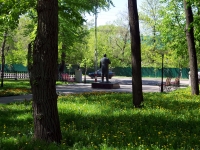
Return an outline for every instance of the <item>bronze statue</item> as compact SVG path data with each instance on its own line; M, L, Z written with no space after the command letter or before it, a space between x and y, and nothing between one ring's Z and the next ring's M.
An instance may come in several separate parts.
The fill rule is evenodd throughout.
M104 75L106 78L106 82L109 82L109 64L111 64L111 62L106 56L106 54L103 55L105 56L101 59L100 63L100 67L102 71L102 82L104 82Z

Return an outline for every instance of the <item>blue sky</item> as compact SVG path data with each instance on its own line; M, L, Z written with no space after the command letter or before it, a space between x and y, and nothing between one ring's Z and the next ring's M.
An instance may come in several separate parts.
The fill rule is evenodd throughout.
M109 22L111 22L111 23L115 20L116 20L118 16L120 13L121 12L126 11L128 6L127 7L128 3L128 0L112 0L115 6L116 7L112 7L108 10L110 11L100 11L98 14L97 23L98 27L100 25L104 25ZM94 15L88 16L87 14L87 17L86 17L88 21L89 21L95 18ZM139 7L142 4L140 3L144 0L137 0L138 9Z

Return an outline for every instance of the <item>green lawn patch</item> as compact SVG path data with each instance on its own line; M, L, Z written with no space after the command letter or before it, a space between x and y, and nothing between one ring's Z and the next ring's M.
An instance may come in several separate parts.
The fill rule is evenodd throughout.
M30 94L31 92L30 88L31 89L30 85L29 80L8 80L8 79L4 81L4 85L2 89L2 87L0 87L0 97L7 96L23 95Z
M52 150L56 149L61 150L72 149L70 150L81 149L79 150L98 149L105 150L109 149L113 150L116 149L120 150L127 149L153 149L200 149L200 110L200 96L191 96L189 87L185 89L180 89L170 93L144 93L144 107L141 109L134 109L132 102L132 95L129 93L94 92L79 94L69 94L65 96L59 96L58 101L59 112L61 128L63 137L62 144L58 146L54 144L47 145L47 144L40 142L35 142L32 140L33 132L33 128L32 107L31 102L14 103L6 105L0 105L0 149L7 149L12 150L20 149L27 150L31 149Z
M22 95L31 94L31 90L30 81L28 80L16 80L6 79L5 81L4 79L4 84L3 89L1 86L0 89L0 97L7 96L11 96ZM64 85L68 84L68 82L58 81L57 80L56 85Z

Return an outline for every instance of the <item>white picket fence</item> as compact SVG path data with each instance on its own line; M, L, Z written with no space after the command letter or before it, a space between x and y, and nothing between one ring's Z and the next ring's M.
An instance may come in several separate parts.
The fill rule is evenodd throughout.
M4 72L4 78L11 79L17 79L15 80L20 79L29 79L29 73L27 72L18 72L12 73ZM0 73L0 78L2 76Z
M21 79L29 79L29 73L27 72L18 72L12 73L4 72L4 78L7 79L16 79L14 80ZM58 75L58 79L56 80L61 81L73 80L72 79L74 80L75 76L74 73L68 75L67 73L59 73ZM1 77L1 71L0 73L0 79ZM67 75L67 79L66 77ZM63 76L64 75L66 76Z

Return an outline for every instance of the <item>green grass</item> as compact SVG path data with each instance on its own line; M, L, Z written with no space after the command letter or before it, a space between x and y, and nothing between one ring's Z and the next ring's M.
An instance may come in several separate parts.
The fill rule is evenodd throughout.
M0 97L6 96L10 96L21 95L31 94L31 88L29 80L16 80L10 79L6 79L5 78L3 87L0 87ZM57 80L56 85L65 85L69 83L66 82L58 81Z
M31 92L30 88L31 89L30 85L29 80L13 80L13 79L11 80L8 79L4 80L4 82L3 87L0 87L0 95L1 97L6 96L22 95L28 94L32 93Z
M58 146L54 144L48 145L44 143L32 140L33 132L33 123L31 102L14 103L6 105L0 105L0 150L14 150L18 149L29 150L56 150L54 149L63 150L69 149L70 150L94 150L92 149L109 150L138 149L142 150L147 149L151 150L160 149L191 149L200 149L200 100L200 96L191 96L189 87L185 89L180 89L170 93L144 93L144 107L141 109L134 109L132 103L132 95L129 93L117 93L95 92L80 94L74 94L63 96L59 96L58 103L61 128L63 137L62 144Z

